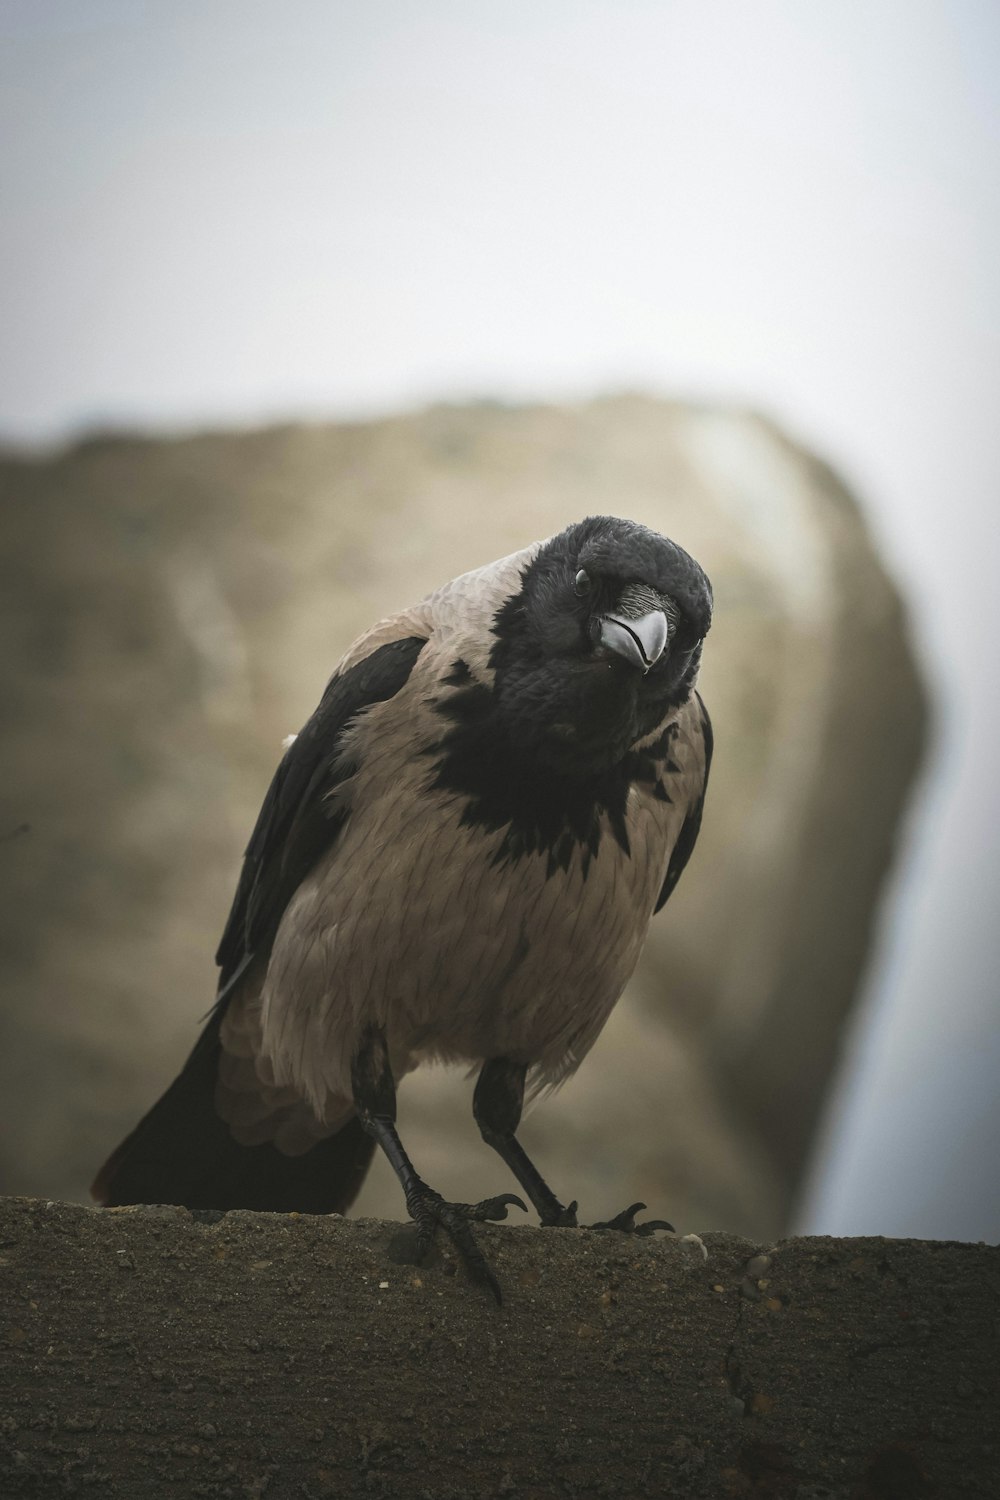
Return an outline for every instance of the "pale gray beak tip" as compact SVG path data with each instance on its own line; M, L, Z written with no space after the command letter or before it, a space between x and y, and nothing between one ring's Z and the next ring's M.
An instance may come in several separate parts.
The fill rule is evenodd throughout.
M634 620L612 615L606 616L601 620L600 639L605 646L633 663L645 674L662 656L668 640L668 624L665 612L654 610Z

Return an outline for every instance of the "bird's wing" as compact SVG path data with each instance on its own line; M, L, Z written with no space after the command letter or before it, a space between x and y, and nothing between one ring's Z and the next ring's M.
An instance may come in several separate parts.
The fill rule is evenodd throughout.
M324 1131L260 1073L254 1052L253 1009L243 1003L256 997L278 923L292 896L314 863L336 838L346 816L342 783L353 774L343 736L362 711L393 696L404 686L430 632L418 609L378 625L356 643L331 680L316 711L289 746L271 782L247 849L235 898L217 954L222 973L214 1010L178 1078L106 1162L94 1183L93 1194L103 1204L167 1202L196 1207L249 1207L275 1211L345 1212L359 1189L375 1145L349 1113L327 1123ZM298 1133L291 1145L281 1137Z
M332 678L317 709L287 749L272 780L247 847L235 897L216 956L221 971L218 1001L223 1000L255 954L267 952L286 906L316 860L333 843L347 813L333 792L353 771L339 756L344 732L360 711L392 697L404 686L428 636L397 633L396 638L386 640L387 626L380 629L381 640L363 655L354 650Z
M331 846L347 814L342 800L333 794L355 769L339 760L345 731L360 711L393 697L406 682L421 651L433 635L446 650L449 639L481 644L482 662L472 663L485 668L494 611L520 580L521 569L537 549L537 544L485 567L457 577L407 611L378 623L348 647L315 713L287 749L267 793L247 848L236 894L216 956L221 972L217 1005L223 1002L256 953L266 955L288 902L319 856Z
M658 912L663 907L675 888L687 864L695 845L700 830L714 744L710 717L700 696L696 691L693 695L698 712L697 723L701 738L703 771L700 791L688 809L670 857L665 880L654 910Z

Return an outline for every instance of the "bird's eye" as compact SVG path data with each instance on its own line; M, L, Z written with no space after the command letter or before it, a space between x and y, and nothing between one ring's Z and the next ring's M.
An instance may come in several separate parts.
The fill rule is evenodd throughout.
M586 596L591 591L592 583L591 579L586 570L582 569L577 572L575 577L574 584L575 593L581 597Z

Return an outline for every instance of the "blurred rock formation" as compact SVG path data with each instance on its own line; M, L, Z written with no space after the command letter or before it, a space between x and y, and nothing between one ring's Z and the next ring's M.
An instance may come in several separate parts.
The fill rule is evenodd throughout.
M671 535L702 561L715 585L717 612L701 682L716 727L716 759L702 840L676 895L655 923L640 972L580 1074L530 1116L523 1138L557 1191L598 1219L639 1198L684 1227L771 1237L785 1227L875 931L877 912L924 739L925 702L900 603L855 503L828 468L753 413L625 396L571 407L443 406L377 423L295 426L167 439L97 437L50 456L8 456L1 462L5 736L1 860L5 998L0 1009L0 1192L83 1198L94 1167L173 1075L213 997L213 950L227 911L241 852L285 735L307 718L344 646L361 630L452 576L598 511L629 515ZM466 1078L435 1069L406 1082L400 1120L415 1161L449 1197L472 1199L509 1187L503 1166L478 1142ZM398 1216L403 1208L391 1173L378 1164L358 1210Z

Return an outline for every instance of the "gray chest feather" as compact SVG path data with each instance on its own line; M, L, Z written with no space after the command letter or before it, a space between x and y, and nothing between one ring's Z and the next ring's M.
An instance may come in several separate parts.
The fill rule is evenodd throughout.
M373 1022L385 1027L397 1078L425 1056L471 1061L502 1055L535 1066L541 1082L553 1082L572 1071L593 1043L636 964L695 779L683 735L673 726L635 756L621 779L610 778L587 795L537 780L500 783L448 758L434 708L415 698L410 723L410 754L400 758L390 732L400 715L375 708L364 718L364 745L343 831L289 904L275 943L263 996L263 1040L278 1077L302 1089L315 1103L348 1090L350 1058L362 1029Z

